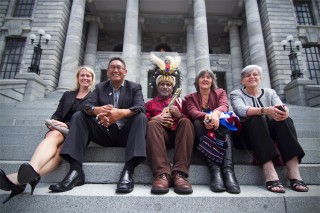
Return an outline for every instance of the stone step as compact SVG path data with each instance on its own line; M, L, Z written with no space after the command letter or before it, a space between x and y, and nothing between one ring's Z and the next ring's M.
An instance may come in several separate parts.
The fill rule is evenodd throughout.
M12 126L8 125L2 126L0 124L0 134L8 133L15 134L39 134L39 131L42 131L42 134L45 134L47 130L47 128L44 124L44 121L39 121L39 125L26 125ZM320 136L319 125L314 125L314 127L311 127L307 129L302 129L298 128L296 129L297 131L298 138L320 138Z
M43 133L37 135L35 134L25 135L27 134L2 134L0 145L0 159L5 160L29 160L38 144L43 138ZM99 146L94 143L90 143L89 147L86 152L86 161L95 162L124 162L124 148L119 148L111 147L107 148ZM312 138L308 139L304 139L299 141L306 154L302 161L304 163L320 163L320 138ZM234 162L237 164L250 164L252 161L252 152L250 151L234 149ZM197 151L193 153L192 163L204 162L199 156ZM168 150L169 158L172 159L173 153L173 149Z
M117 183L120 173L123 168L123 163L105 162L85 162L83 165L83 169L85 173L87 183ZM246 165L235 165L235 174L240 185L264 185L265 183L263 172L260 166ZM190 167L189 179L190 183L198 185L208 185L210 182L210 176L206 165L196 165L192 164ZM316 185L320 185L320 181L319 177L320 171L320 164L300 164L301 175L303 179L307 184ZM149 166L147 163L143 163L135 169L134 178L135 182L141 184L151 184L153 180L152 174ZM69 163L63 162L61 166L51 173L45 176L41 180L41 182L60 182L69 170ZM24 161L0 161L0 168L4 170L8 174L17 172L19 167ZM276 168L280 180L285 184L290 184L286 177L286 169L281 167Z
M236 195L225 192L221 193L215 193L211 192L208 186L198 185L193 185L193 193L189 195L179 195L173 192L172 187L166 195L151 195L149 185L135 184L135 188L133 192L128 194L118 194L115 192L116 184L87 184L77 187L70 191L61 193L50 193L48 189L48 184L40 184L37 187L32 197L30 194L30 188L28 187L25 192L13 198L5 204L1 206L1 212L22 212L26 213L41 212L106 212L110 213L129 212L136 213L165 212L202 212L207 213L216 211L221 212L258 212L262 213L267 212L281 213L286 212L300 212L317 213L320 208L320 186L309 185L310 189L308 193L299 193L294 191L287 187L285 194L278 194L267 191L264 186L241 186L241 193ZM0 199L3 200L8 196L9 192L0 191Z
M23 116L17 115L19 116L14 116L11 118L5 118L1 116L2 117L0 121L0 127L7 127L12 128L16 127L19 128L22 126L43 126L44 124L44 120L49 118L50 120L51 116L43 115L21 115ZM299 121L303 123L301 123L295 122L295 126L297 130L315 130L319 132L320 132L320 125L316 125L320 123L320 119L304 119L304 121Z

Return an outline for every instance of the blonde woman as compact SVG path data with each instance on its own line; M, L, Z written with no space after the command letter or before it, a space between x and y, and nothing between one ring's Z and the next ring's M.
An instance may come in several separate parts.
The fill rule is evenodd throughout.
M49 130L45 135L44 139L38 145L29 163L25 163L20 166L18 173L6 175L4 171L0 169L0 189L11 192L10 196L2 203L4 203L16 195L21 193L25 190L26 184L30 184L31 188L31 194L32 194L41 177L57 168L61 164L62 159L59 155L60 150L65 138L63 134L49 126L48 125ZM83 66L78 68L76 75L76 86L74 90L65 92L60 99L59 104L54 114L52 115L51 120L52 124L58 126L68 128L72 116L76 111L81 110L81 105L91 91L91 87L95 84L95 73L91 68Z

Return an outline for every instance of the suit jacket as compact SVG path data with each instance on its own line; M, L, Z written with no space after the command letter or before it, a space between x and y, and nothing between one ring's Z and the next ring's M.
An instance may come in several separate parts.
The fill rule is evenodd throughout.
M202 112L201 99L201 94L198 92L196 92L185 96L185 102L186 106L185 106L188 113L190 119L194 121L194 120L198 119L203 120L206 114L206 112ZM228 101L226 91L220 88L216 88L213 92L211 91L209 96L209 100L208 105L209 103L209 107L212 111L214 110L218 110L222 112L227 112L228 110Z
M140 112L145 113L145 103L143 97L141 85L130 81L125 80L123 85L120 90L120 96L118 102L118 109L129 109L136 113ZM95 90L89 95L85 103L85 106L101 106L109 104L115 105L114 104L113 88L110 81L100 83L95 86Z
M53 119L66 123L69 127L69 124L70 120L67 120L67 116L75 100L78 93L78 91L66 91L62 96L59 102L59 104L56 110L52 116L51 119ZM77 108L77 111L82 109L82 105L88 96L88 95L81 100Z

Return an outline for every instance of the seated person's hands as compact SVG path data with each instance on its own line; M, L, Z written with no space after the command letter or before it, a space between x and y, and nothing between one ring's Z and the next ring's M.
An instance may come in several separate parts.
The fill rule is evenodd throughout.
M288 108L284 105L276 105L274 106L269 108L268 113L272 118L273 119L277 121L281 121L286 119L286 117L287 119L289 115L289 111Z
M180 109L176 106L171 106L169 109L169 111L172 116L173 117L180 118L182 114L179 110Z
M170 128L173 124L174 121L173 120L170 113L164 113L166 112L162 113L158 115L153 117L152 120L156 120L160 122L162 126Z
M219 118L215 118L218 117L214 114L206 114L204 120L204 124L206 129L211 130L209 129L213 129L215 130L219 128Z

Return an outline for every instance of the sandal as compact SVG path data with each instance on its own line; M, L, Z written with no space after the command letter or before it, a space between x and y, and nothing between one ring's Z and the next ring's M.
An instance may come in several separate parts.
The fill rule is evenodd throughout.
M296 179L290 179L290 181L289 179L292 190L299 192L308 192L309 190L308 186L304 183L304 181ZM301 186L305 188L298 187Z
M280 181L279 180L276 180L272 181L268 181L266 182L267 190L275 193L285 193L285 191L284 187ZM275 188L279 188L278 190Z

